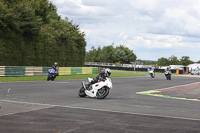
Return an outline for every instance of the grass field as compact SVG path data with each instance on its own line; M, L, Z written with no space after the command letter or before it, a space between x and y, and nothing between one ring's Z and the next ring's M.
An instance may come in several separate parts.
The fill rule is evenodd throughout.
M24 77L0 77L0 82L10 82L14 81L12 82L17 81L43 81L47 80L47 76L28 76ZM87 79L89 77L93 78L97 76L97 74L93 74L89 75L71 75L61 76L57 76L55 80L62 80L77 79ZM116 71L112 73L110 77L112 78L117 77L131 77L140 76L144 76L144 74L140 74L126 73L117 73L117 71Z

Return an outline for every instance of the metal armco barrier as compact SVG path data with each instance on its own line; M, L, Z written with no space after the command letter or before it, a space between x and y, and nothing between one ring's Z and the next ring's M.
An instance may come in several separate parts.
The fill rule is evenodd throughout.
M120 67L110 66L106 66L92 65L85 65L85 67L94 67L105 68L109 68L114 70L118 70L133 71L142 71L147 72L147 68L134 68L136 69L129 67ZM165 71L165 69L156 69L158 68L154 69L156 71L154 72L159 72L164 73ZM171 70L172 73L176 73L176 70L174 69ZM183 74L183 70L179 70L179 74Z
M44 67L28 66L0 66L0 76L31 76L43 76L48 74L48 71L49 67ZM99 68L95 67L59 67L59 75L65 75L82 74L97 74L99 70Z
M4 76L5 74L5 66L0 66L0 76Z
M24 76L25 74L25 67L23 66L19 67L21 66L5 66L5 76Z

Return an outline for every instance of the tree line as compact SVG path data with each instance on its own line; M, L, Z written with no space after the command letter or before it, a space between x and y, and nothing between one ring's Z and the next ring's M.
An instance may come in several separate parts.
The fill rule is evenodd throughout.
M79 30L79 25L73 23L73 21L69 21L68 18L62 19L57 13L57 9L52 3L47 0L0 0L0 61L0 65L11 66L49 66L55 62L58 62L59 66L83 66L85 57L85 45L86 47L85 34Z
M189 56L182 56L181 59L179 59L175 56L173 55L168 58L164 58L164 57L158 59L157 64L157 65L162 66L177 65L182 65L186 66L190 64L193 64L195 62L191 61Z
M132 62L142 62L144 66L145 65L161 66L178 65L184 65L186 66L195 62L191 61L189 56L182 56L181 59L179 59L175 56L173 55L168 58L162 57L157 60L159 61L153 61L137 60L136 61L137 57L132 50L129 49L129 48L122 45L118 46L119 47L114 48L114 44L108 46L104 46L102 49L101 47L95 48L94 46L87 52L86 53L85 61L88 62L99 62L108 63L125 64L129 64ZM200 61L197 62L200 63Z
M147 65L158 66L162 66L177 65L182 65L187 66L187 65L195 63L195 62L191 61L189 56L183 56L179 59L175 56L173 55L168 58L162 57L157 60L159 61L152 61L148 60L150 61L142 60L136 60L143 63L143 65ZM196 62L198 63L200 63L200 61Z
M137 57L136 56L133 52L133 51L129 49L129 48L122 45L118 46L115 49L113 45L112 43L112 45L106 46L105 45L102 49L101 47L96 48L92 47L87 53L86 51L86 56L85 61L88 62L97 62L112 63L116 63L120 64L121 63L123 64L133 62L135 61Z

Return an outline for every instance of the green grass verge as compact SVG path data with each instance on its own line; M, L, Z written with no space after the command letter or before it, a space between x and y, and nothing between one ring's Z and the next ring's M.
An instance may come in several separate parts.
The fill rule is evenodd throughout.
M0 77L0 82L5 82L20 81L42 81L47 80L47 76L27 76L23 77ZM55 80L62 80L77 79L87 79L89 77L93 78L97 76L97 74L92 74L88 75L71 75L61 76L57 76ZM123 73L112 73L110 77L112 78L117 77L130 77L141 76L145 76L141 74L137 74Z

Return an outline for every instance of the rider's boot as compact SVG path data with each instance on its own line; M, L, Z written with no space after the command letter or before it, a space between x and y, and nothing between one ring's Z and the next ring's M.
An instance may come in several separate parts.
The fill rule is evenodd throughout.
M88 91L91 84L89 81L86 85L85 83L86 90L87 89Z
M90 82L86 83L82 81L82 86L83 86L85 90L91 90L89 88L92 83Z
M91 84L90 82L88 83L82 82L82 86L83 86L85 90L89 90L89 88Z

